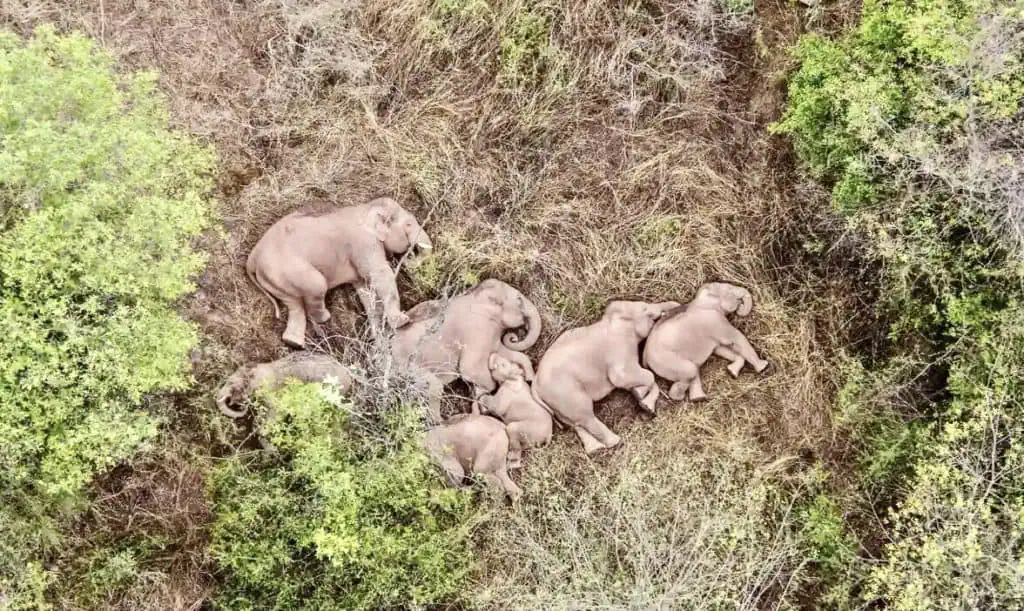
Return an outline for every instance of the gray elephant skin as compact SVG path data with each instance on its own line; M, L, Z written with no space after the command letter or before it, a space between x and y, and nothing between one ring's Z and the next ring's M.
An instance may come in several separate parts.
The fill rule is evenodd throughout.
M747 362L759 373L768 368L768 362L760 357L745 336L730 323L728 315L734 313L740 316L750 315L753 305L752 297L747 289L726 283L709 283L701 286L692 302L661 319L655 326L648 339L643 354L643 364L662 377L674 382L667 394L672 400L682 400L687 394L692 402L706 398L698 369L714 354L731 362L726 369L736 378Z
M497 417L504 422L510 445L508 466L513 469L520 467L523 449L543 446L550 442L553 426L552 418L549 412L533 398L529 382L525 378L525 373L522 368L499 354L495 353L490 356L489 365L492 377L500 386L494 395L483 395L478 399L479 409L483 413Z
M507 462L509 442L504 423L487 415L469 414L459 414L449 419L443 424L428 431L424 443L428 452L443 468L450 484L454 486L461 486L466 476L475 473L482 474L489 484L502 490L514 501L521 497L522 491L509 476Z
M322 214L294 212L277 221L259 240L248 257L246 269L250 279L273 301L276 318L280 318L278 299L285 305L288 315L287 325L281 339L294 349L304 347L307 316L316 323L324 323L331 317L323 300L328 290L343 284L353 284L374 329L383 318L393 329L401 326L409 320L402 311L394 273L388 261L388 254L401 254L413 247L423 251L433 248L431 241L415 217L391 198L379 198L364 204L337 208Z
M569 330L558 337L540 360L532 387L534 397L560 421L575 430L588 454L618 445L621 439L594 415L594 402L604 398L617 388L631 391L644 409L653 413L659 393L654 374L639 365L639 344L651 331L656 321L666 312L679 306L678 302L649 303L634 301L613 301L608 304L600 321L588 326Z
M217 394L216 402L222 413L231 418L240 418L245 416L247 412L245 405L249 397L258 390L274 390L284 385L288 380L293 379L305 382L321 382L330 377L337 379L343 393L352 387L352 377L349 369L329 355L304 352L297 352L272 362L240 367L223 383Z
M488 279L443 304L437 300L421 303L408 311L410 323L396 330L391 352L400 365L413 368L425 377L430 387L428 401L434 422L439 420L441 392L444 386L460 377L473 386L473 398L494 392L496 386L488 365L490 355L496 352L523 368L527 380L533 380L533 368L529 358L521 352L533 347L541 332L541 319L537 307L518 290L500 280ZM511 330L526 327L526 335L520 340Z

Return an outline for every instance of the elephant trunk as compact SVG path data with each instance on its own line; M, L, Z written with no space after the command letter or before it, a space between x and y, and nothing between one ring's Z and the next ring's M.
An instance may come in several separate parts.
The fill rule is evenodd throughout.
M746 289L736 287L737 292L740 297L740 304L736 311L738 316L748 316L752 310L753 305L751 293Z
M414 229L410 230L409 239L411 254L410 252L407 260L413 268L422 261L433 249L433 244L426 232L417 225Z
M541 332L542 326L540 314L538 308L526 297L521 295L523 305L525 322L527 333L523 339L519 340L514 333L506 333L502 340L503 345L508 349L521 352L527 350L533 346L539 338Z

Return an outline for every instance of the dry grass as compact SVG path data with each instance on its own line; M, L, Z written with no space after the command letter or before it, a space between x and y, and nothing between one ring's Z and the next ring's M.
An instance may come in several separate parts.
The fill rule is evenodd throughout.
M793 605L807 574L792 504L801 497L800 476L789 474L800 459L785 454L767 463L756 442L738 428L725 428L708 417L677 412L658 420L657 427L633 427L625 433L622 451L592 461L581 457L578 444L563 437L534 456L523 477L523 487L534 500L499 512L478 536L479 553L485 562L475 594L481 607L496 603L503 608L610 609L777 609Z
M41 20L94 35L128 66L158 68L177 125L215 144L220 160L219 192L225 237L209 237L210 265L187 309L209 338L195 361L201 387L210 388L242 362L273 359L286 352L279 339L283 324L243 273L247 252L267 227L288 212L317 200L351 205L387 193L421 215L438 248L433 268L401 282L405 308L462 282L494 275L519 287L540 306L546 327L533 358L562 330L594 320L609 297L688 300L701 282L720 279L749 287L756 298L754 314L741 328L777 370L770 378L748 374L730 381L721 362L707 367L708 402L699 406L668 406L654 422L639 422L629 400L617 394L599 414L624 435L626 450L596 462L591 477L621 478L626 467L649 452L684 462L689 451L720 443L744 454L742 464L765 464L803 447L824 451L830 443L831 349L847 337L846 278L825 264L821 273L793 267L809 260L797 245L822 194L792 188L787 160L763 129L778 112L783 51L798 30L796 9L772 1L758 4L757 15L727 13L710 0L609 3L595 0L485 2L481 0L73 0L0 0L0 21L24 32ZM574 439L564 437L525 467L526 493L542 504L537 469L569 486L575 465L588 464ZM335 314L321 338L344 353L346 342L331 338L359 337L362 314L352 292L341 289L329 304ZM684 536L698 555L701 541Z

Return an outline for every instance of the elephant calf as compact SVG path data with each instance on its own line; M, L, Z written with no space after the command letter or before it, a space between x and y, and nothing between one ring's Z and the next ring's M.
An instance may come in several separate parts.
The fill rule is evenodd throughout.
M461 486L467 474L476 473L483 475L489 484L500 488L515 502L523 493L508 474L507 457L509 450L509 440L503 422L489 416L474 414L459 414L449 419L443 424L428 431L425 440L426 449L445 471L450 485Z
M594 402L603 398L616 388L630 390L647 411L653 412L659 392L653 373L641 367L639 361L639 343L647 337L655 323L664 313L680 305L675 302L652 304L630 301L613 301L608 304L601 320L589 326L570 330L559 336L540 360L532 388L534 397L551 411L558 420L572 427L580 438L588 455L603 448L612 448L620 443L620 438L594 415Z
M504 422L509 439L509 467L514 469L521 466L522 451L527 448L546 445L551 440L553 424L552 418L548 411L533 398L529 382L524 379L525 373L521 366L514 363L497 353L493 353L489 359L489 366L493 379L500 384L498 391L493 395L482 395L478 401L480 409L485 413L498 417Z
M366 310L371 327L376 329L382 317L393 329L403 326L409 319L401 310L395 274L387 260L388 254L401 254L415 247L423 251L432 249L432 243L414 216L390 198L379 198L365 204L338 208L326 214L295 212L284 217L271 226L254 247L247 260L246 269L251 280L273 302L276 318L280 318L277 299L287 307L288 319L282 339L289 346L300 349L304 346L307 314L315 323L323 323L331 318L324 301L327 291L342 284L353 284Z
M260 389L271 390L281 387L290 379L295 379L305 382L321 382L330 377L337 378L344 393L352 386L352 377L347 367L328 355L299 352L268 363L240 367L227 379L218 392L216 403L222 412L230 418L240 418L246 415L245 403L249 396Z
M656 324L647 341L643 355L643 364L662 377L674 382L668 393L673 400L681 400L688 394L691 402L706 398L698 370L713 353L729 361L728 370L733 377L738 376L745 363L750 363L757 372L763 372L769 363L760 358L745 336L731 325L727 317L731 312L744 317L752 311L752 297L747 289L724 283L709 283L700 287L694 300L683 308L665 317Z

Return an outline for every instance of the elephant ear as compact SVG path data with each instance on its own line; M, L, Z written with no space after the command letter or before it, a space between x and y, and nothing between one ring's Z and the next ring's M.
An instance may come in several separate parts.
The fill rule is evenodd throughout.
M371 231L378 241L384 242L387 238L395 218L394 212L386 206L373 206L369 213L368 223Z

